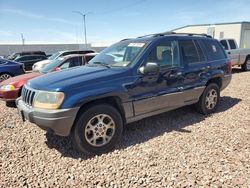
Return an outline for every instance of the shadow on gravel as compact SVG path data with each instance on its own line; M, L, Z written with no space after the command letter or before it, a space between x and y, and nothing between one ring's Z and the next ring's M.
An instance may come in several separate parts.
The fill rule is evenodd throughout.
M126 125L124 132L123 137L116 147L118 150L127 148L127 147L145 142L151 139L172 131L176 131L182 133L190 133L191 131L184 128L197 123L204 121L207 116L202 115L196 112L192 106L188 106L179 109L148 118L141 120L137 122ZM64 157L68 157L85 160L86 159L91 158L91 156L87 156L79 153L74 150L73 145L70 138L61 137L54 134L48 131L46 134L47 139L46 143L50 149L54 148L59 151ZM220 104L216 112L217 113L226 111L234 106L242 100L237 98L232 98L228 96L222 96L221 99Z
M246 72L244 71L240 68L233 68L232 70L232 74L242 73Z

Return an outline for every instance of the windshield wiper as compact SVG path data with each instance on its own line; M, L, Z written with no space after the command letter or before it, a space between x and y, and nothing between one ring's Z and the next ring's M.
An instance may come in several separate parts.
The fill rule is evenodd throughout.
M93 62L94 65L99 65L104 66L108 68L111 68L111 66L105 63L101 62Z

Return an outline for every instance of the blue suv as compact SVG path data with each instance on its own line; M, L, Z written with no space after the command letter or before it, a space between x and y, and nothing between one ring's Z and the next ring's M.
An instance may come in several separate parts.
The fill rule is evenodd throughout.
M200 113L209 114L215 111L219 103L220 97L220 91L227 87L231 80L231 64L219 42L205 35L166 33L161 33L132 39L125 39L107 48L94 58L85 66L48 74L31 80L24 86L21 97L16 101L19 112L23 120L28 120L45 130L51 130L62 136L72 136L74 144L79 151L89 154L98 154L110 151L122 136L122 132L125 124L187 105L193 104Z

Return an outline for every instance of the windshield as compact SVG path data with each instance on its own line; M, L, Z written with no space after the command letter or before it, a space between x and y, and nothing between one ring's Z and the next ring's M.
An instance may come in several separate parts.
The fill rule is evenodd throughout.
M57 58L60 54L60 52L56 52L58 53L51 54L53 55L48 58L49 60L53 60Z
M62 60L61 58L53 60L48 64L46 65L39 71L44 74L45 74L52 71L52 70L61 64Z
M14 53L10 55L7 57L7 59L12 60L13 60L20 56L20 54L16 53Z
M109 47L104 50L98 55L93 58L89 63L90 65L97 64L107 65L111 67L125 67L132 63L142 49L145 45L145 43L141 42L136 42L122 41L124 42L120 42Z

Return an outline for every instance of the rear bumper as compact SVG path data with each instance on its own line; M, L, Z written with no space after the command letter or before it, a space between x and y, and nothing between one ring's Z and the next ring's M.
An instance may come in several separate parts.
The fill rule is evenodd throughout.
M63 136L67 136L69 135L75 119L79 108L64 109L50 110L37 109L26 105L19 97L16 101L17 108L20 115L24 121L27 120L31 122L32 123L34 123L42 129L48 131L48 130L52 130L54 132L58 135Z
M20 90L20 88L18 88L12 91L6 91L0 90L0 100L7 101L15 101L18 97Z
M230 75L225 75L222 79L222 84L221 91L225 89L230 83L232 78L232 77L231 73Z

